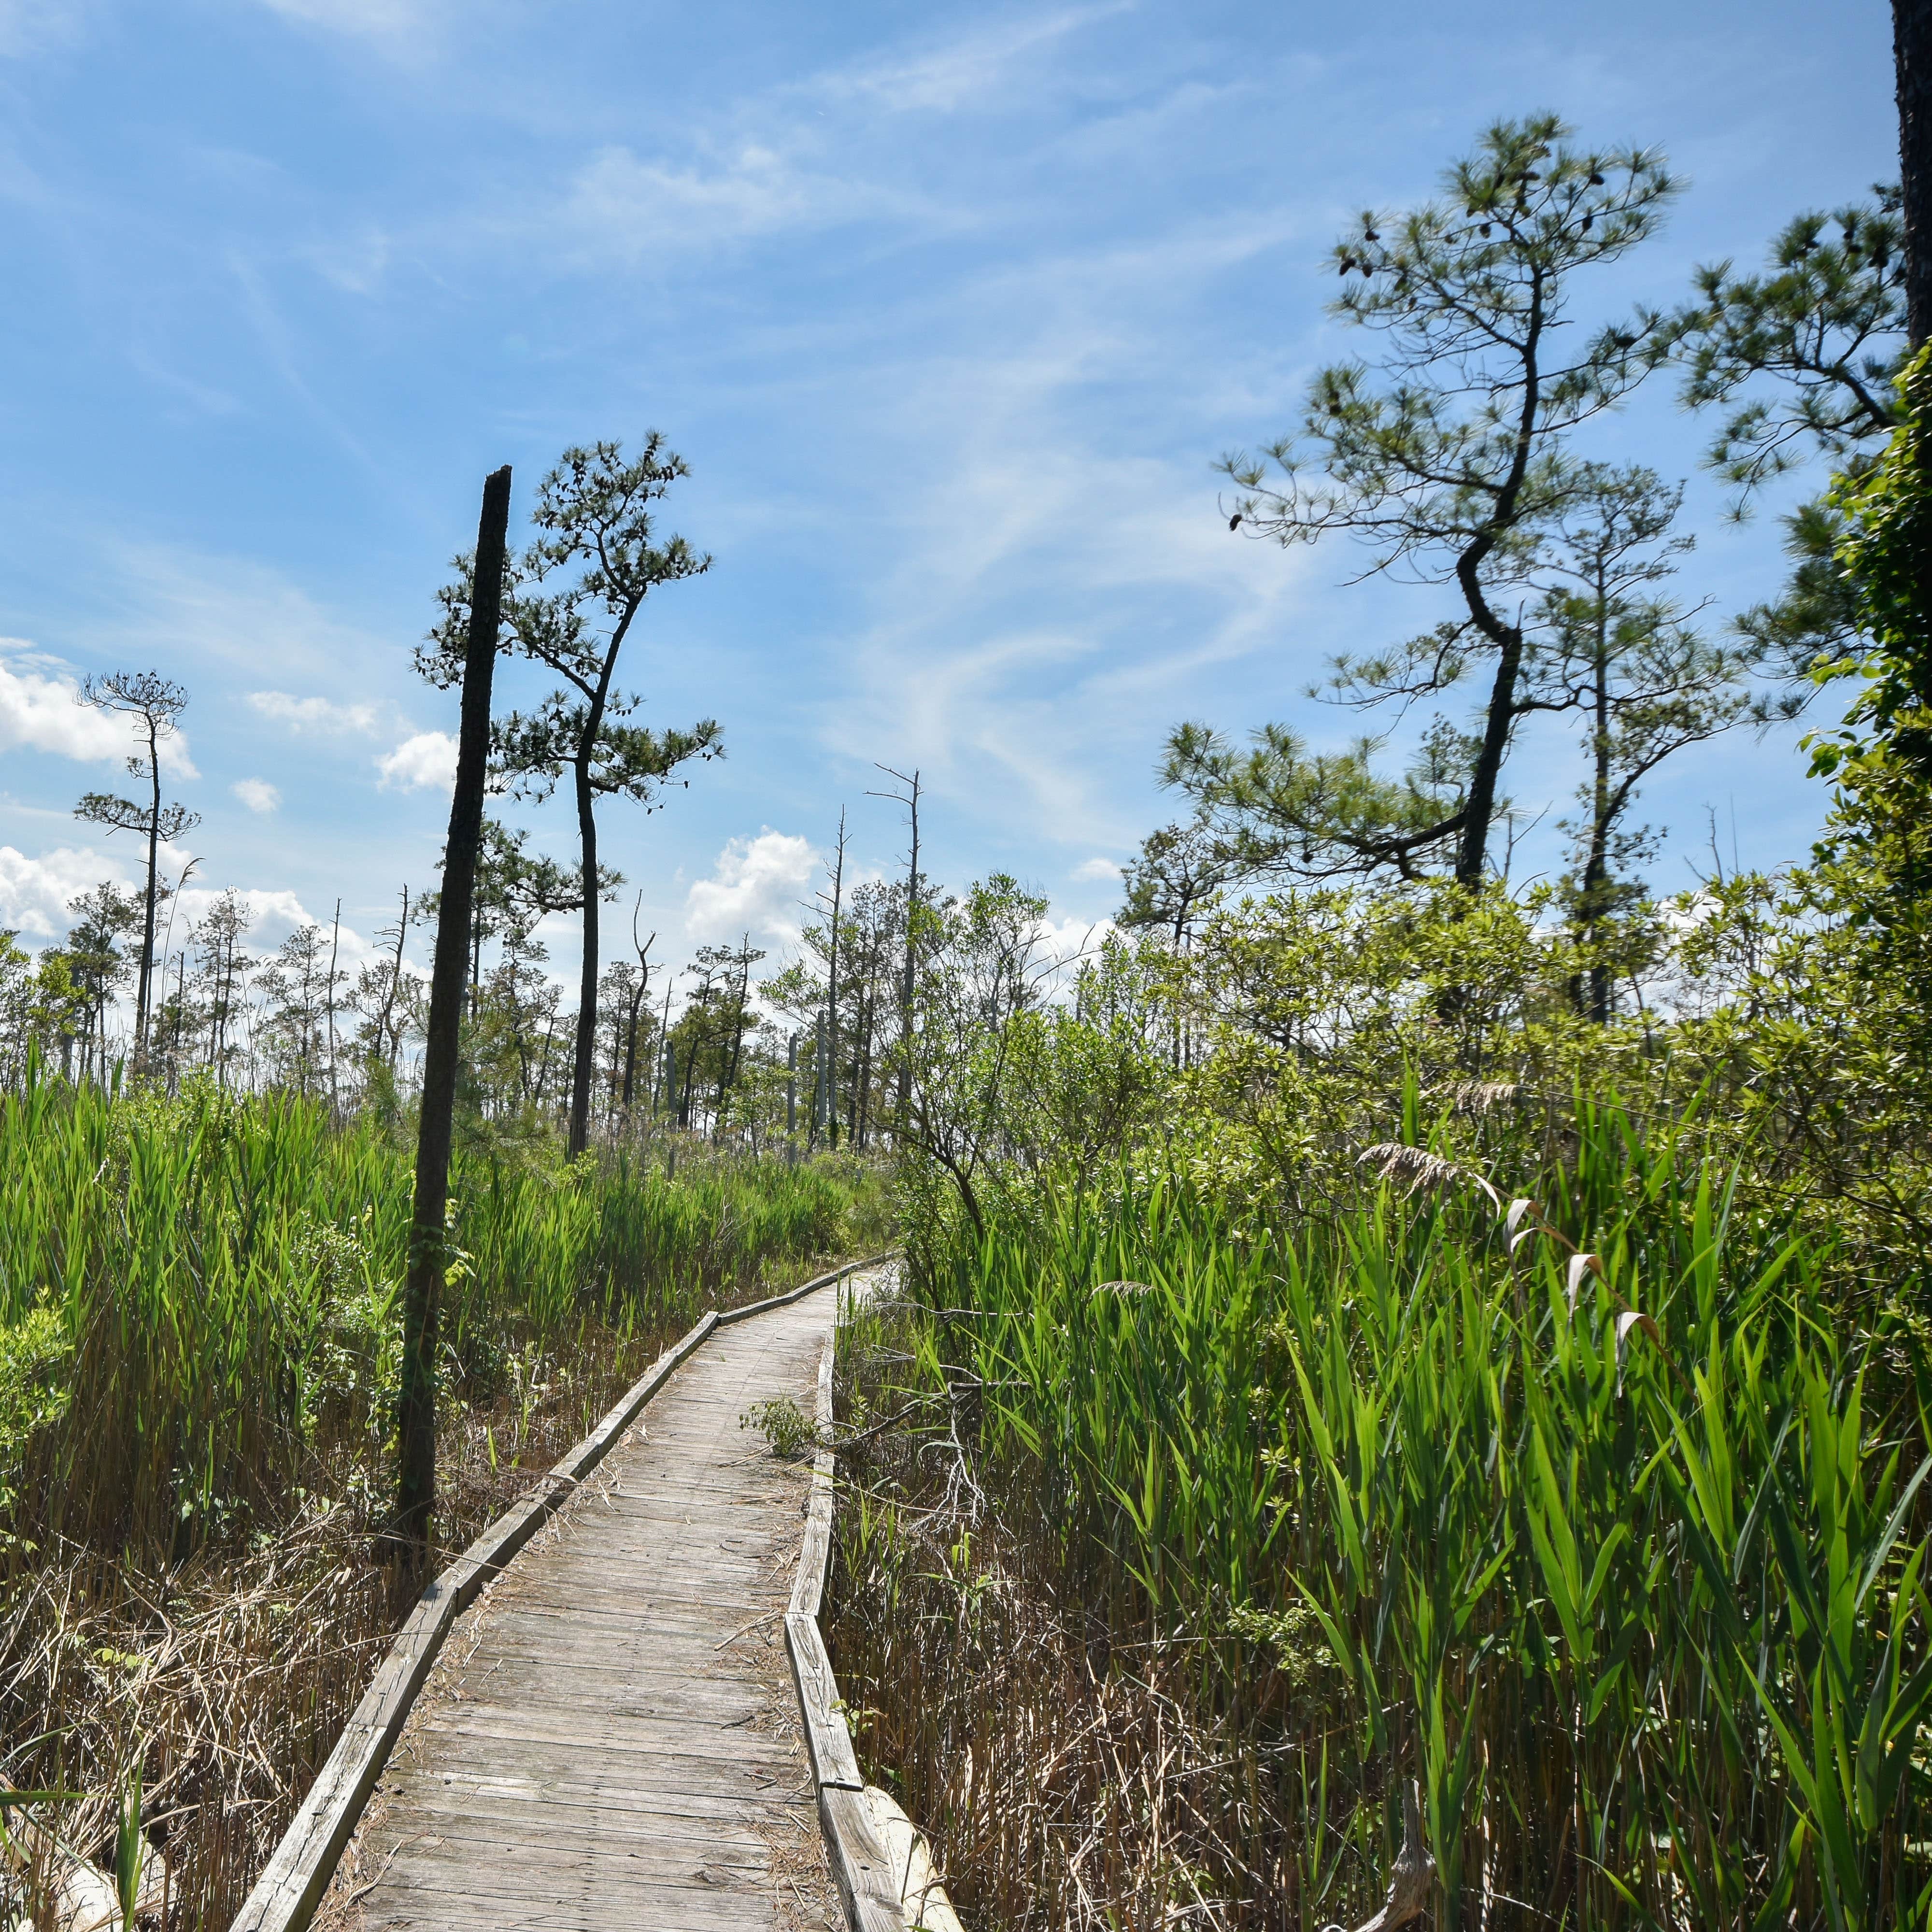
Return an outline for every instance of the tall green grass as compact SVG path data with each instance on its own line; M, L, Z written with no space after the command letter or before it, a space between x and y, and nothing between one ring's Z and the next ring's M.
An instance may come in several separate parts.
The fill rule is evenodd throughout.
M120 1097L32 1076L0 1102L0 1526L18 1562L56 1538L153 1561L275 1513L309 1467L319 1433L362 1439L363 1479L379 1484L393 1392L412 1183L410 1150L374 1121L333 1126L322 1108L284 1096L238 1097L206 1087L175 1100L154 1093ZM454 1240L462 1254L445 1297L443 1376L453 1400L491 1396L511 1377L568 1352L587 1329L647 1345L688 1325L706 1306L754 1294L764 1281L865 1238L876 1211L862 1175L824 1166L689 1161L674 1180L626 1156L566 1165L479 1156L459 1160L453 1182Z
M986 1478L1057 1551L1065 1600L1083 1605L1097 1655L1154 1635L1191 1646L1199 1704L1238 1744L1241 1865L1213 1874L1244 1923L1288 1926L1368 1915L1396 1849L1402 1784L1418 1780L1444 1925L1878 1928L1925 1922L1932 1906L1932 1784L1919 1730L1932 1695L1928 1360L1922 1316L1882 1285L1858 1285L1861 1324L1840 1318L1830 1255L1736 1210L1724 1179L1611 1108L1585 1110L1570 1159L1514 1226L1462 1179L1407 1199L1391 1189L1288 1236L1252 1226L1160 1180L1049 1204L1030 1223L997 1228L928 1286L946 1313L922 1331L928 1385L977 1380ZM969 1792L946 1827L956 1852L973 1838Z

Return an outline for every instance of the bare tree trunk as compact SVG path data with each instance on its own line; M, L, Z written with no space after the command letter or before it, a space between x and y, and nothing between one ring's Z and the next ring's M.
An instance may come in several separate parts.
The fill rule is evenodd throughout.
M136 1036L134 1059L137 1070L145 1066L152 973L158 891L158 853L161 809L160 785L158 762L158 727L152 715L148 718L152 801L147 839L147 863L143 942L138 977Z
M440 1292L446 1268L446 1214L476 862L480 839L489 745L490 695L500 620L501 586L508 529L511 470L506 464L485 482L476 555L475 591L466 649L458 763L446 846L426 1038L413 1209L404 1311L404 1346L398 1410L399 1484L394 1534L420 1564L428 1557L436 1492L436 1370Z
M402 909L398 926L396 950L378 1026L378 1051L393 1073L400 1047L400 1028L397 1028L394 1045L391 1043L392 1021L403 968L404 945L409 921L409 890L406 884L402 890Z
M893 1132L902 1137L908 1132L910 1101L912 1022L915 996L916 928L920 881L919 866L920 773L916 767L910 776L882 765L878 767L908 788L904 794L872 794L892 797L906 805L909 813L910 837L902 982L898 991L900 1039Z
M648 993L648 953L656 935L655 932L640 945L637 938L638 914L641 907L642 892L640 890L633 915L632 943L638 958L639 977L637 988L631 1001L626 1030L622 1104L627 1120L633 1108L638 1031L640 1018Z
M674 1052L670 1031L670 1010L674 987L674 980L668 976L660 1030L661 1048L658 1078L655 1084L653 1113L669 1115L671 1087L673 1083L670 1057Z
M847 842L846 814L842 807L837 842L831 920L829 965L827 1037L832 1066L826 1081L828 1145L836 1151L838 1132L836 1072L840 919L842 899L842 872Z
M583 947L567 1151L572 1157L584 1153L587 1145L591 1079L595 1050L599 936L596 832L589 758L602 716L594 714L584 750L575 765L576 800L580 842L583 887Z
M1893 0L1897 105L1899 116L1903 222L1909 335L1914 349L1932 334L1932 0Z
M339 953L340 901L339 896L335 904L332 932L331 960L325 994L332 1120L339 1120L340 1113L338 1077L335 1016L335 997Z
M877 1000L876 982L870 972L861 998L851 1114L856 1150L862 1152L866 1144L869 1114L872 1037Z

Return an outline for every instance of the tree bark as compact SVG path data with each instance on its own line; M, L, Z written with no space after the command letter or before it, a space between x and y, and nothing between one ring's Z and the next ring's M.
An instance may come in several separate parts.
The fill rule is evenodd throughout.
M1460 885L1472 890L1482 885L1486 871L1487 840L1494 813L1496 785L1515 718L1515 694L1522 652L1521 633L1514 630L1502 645L1481 744L1472 774L1465 818L1458 844L1455 878Z
M1897 105L1899 116L1903 222L1909 334L1915 350L1932 333L1932 0L1893 0Z
M832 1064L826 1084L828 1145L836 1152L838 1144L838 1095L836 1068L838 1034L839 938L842 892L842 872L846 843L845 814L842 808L838 839L830 930L827 1007L829 1050Z
M583 946L579 1006L575 1036L568 1152L573 1157L584 1153L587 1147L590 1090L595 1052L599 940L597 852L593 794L587 754L578 760L575 773L584 886ZM601 704L594 710L588 739L592 745L601 722Z
M912 1035L916 989L915 969L916 928L919 884L919 819L920 772L916 767L910 784L910 842L902 984L900 1000L900 1061L898 1070L896 1133L906 1134L910 1108Z
M399 1484L394 1534L419 1562L427 1557L436 1490L436 1372L440 1294L446 1268L446 1212L476 865L480 842L489 746L490 695L500 620L501 586L508 525L512 471L507 464L485 480L476 556L475 592L466 646L458 763L446 852L426 1036L413 1210L404 1310L404 1347L398 1410Z
M158 884L158 850L161 812L161 797L158 762L158 728L152 716L148 722L150 776L152 782L152 805L148 830L147 866L143 941L138 982L135 1058L136 1069L145 1069L151 999Z

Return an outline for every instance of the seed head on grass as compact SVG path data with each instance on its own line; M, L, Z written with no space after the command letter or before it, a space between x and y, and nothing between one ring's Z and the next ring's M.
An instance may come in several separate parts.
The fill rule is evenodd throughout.
M1504 1204L1496 1188L1481 1174L1426 1149L1401 1143L1376 1143L1366 1148L1357 1156L1357 1165L1373 1163L1379 1178L1389 1181L1407 1181L1406 1195L1460 1185L1478 1188L1500 1212Z

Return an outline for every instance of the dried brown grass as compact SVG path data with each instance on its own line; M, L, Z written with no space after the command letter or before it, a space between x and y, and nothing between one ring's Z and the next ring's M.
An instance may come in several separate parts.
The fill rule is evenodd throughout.
M318 1443L283 1520L202 1546L182 1562L162 1568L70 1544L14 1552L0 1604L0 1714L6 1776L16 1786L76 1791L75 1801L34 1808L72 1851L110 1867L121 1796L138 1774L144 1838L166 1864L165 1894L142 1922L165 1929L225 1926L272 1850L415 1598L418 1580L376 1559L375 1510L388 1486L365 1435L340 1434ZM488 1404L451 1410L443 1427L437 1563L459 1550L584 1434L670 1338L585 1327L567 1365L553 1363L537 1388L508 1387ZM45 1912L44 1875L0 1868L0 1923Z
M980 1467L964 1480L950 1465L973 1454L970 1429L912 1424L860 1435L872 1407L900 1408L893 1390L894 1338L889 1324L881 1342L841 1373L840 1415L856 1432L841 1446L841 1490L826 1632L862 1764L928 1835L940 1880L968 1927L1142 1932L1174 1927L1286 1928L1293 1896L1282 1818L1287 1768L1257 1740L1252 1710L1231 1712L1202 1695L1202 1656L1186 1635L1110 1633L1059 1552L1044 1504L1009 1472ZM1262 1705L1280 1694L1280 1671L1264 1664L1253 1692Z

